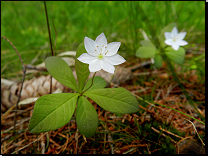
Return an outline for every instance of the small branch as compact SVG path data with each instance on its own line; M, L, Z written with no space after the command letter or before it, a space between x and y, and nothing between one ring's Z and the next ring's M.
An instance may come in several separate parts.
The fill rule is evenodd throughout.
M30 65L25 65L26 70L27 69L34 70L43 71L47 71L47 69L42 67L40 68L37 67L29 64Z
M20 101L21 94L23 86L23 85L25 78L26 69L23 63L23 61L19 53L16 48L9 39L8 39L3 36L2 38L6 40L6 41L10 43L16 52L21 62L22 66L23 73L22 76L22 80L21 87L18 97L18 99L15 110L14 123L14 129L13 134L15 134L16 126L16 118L17 114L18 104Z
M179 136L168 131L164 129L160 126L159 125L159 129L167 133L172 135L181 139L183 139L183 137Z
M42 135L42 136L32 142L21 148L16 151L15 151L11 154L14 154L25 148L34 143L38 141L44 136L48 133L47 132L43 134Z
M168 108L180 113L181 114L182 114L195 120L203 124L204 126L205 124L205 123L187 114L175 109L168 106L166 106L162 104L157 103L155 102L151 103L146 100L145 100L141 97L133 93L132 93L136 98L141 100L154 107L155 107L154 103L155 104Z
M191 98L187 91L186 90L186 89L179 79L175 71L174 67L169 59L166 55L167 54L164 54L162 55L164 60L168 66L171 72L172 72L172 76L173 76L175 82L178 83L179 86L183 93L186 97L187 99L194 108L196 111L198 115L201 119L203 121L205 121L204 117L200 113L198 110L198 109L194 102Z
M162 133L153 127L151 127L152 130L159 134ZM169 137L171 141L175 143L176 145L176 141L174 140L170 137ZM163 132L161 135L167 138L167 137Z
M204 146L205 146L205 145L198 133L194 124L189 120L185 118L184 119L190 122L193 126L200 140Z

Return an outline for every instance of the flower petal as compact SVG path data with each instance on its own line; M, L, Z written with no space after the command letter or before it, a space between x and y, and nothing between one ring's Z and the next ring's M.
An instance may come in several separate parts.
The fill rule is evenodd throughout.
M105 71L113 74L115 70L115 67L109 63L104 60L101 60L101 63L100 61L102 69L105 70Z
M182 32L177 35L177 39L183 40L185 38L186 34L186 32Z
M112 42L108 44L107 47L106 52L106 56L111 56L116 54L121 44L121 42Z
M89 55L88 53L84 53L77 58L77 59L82 62L85 63L89 64L91 62L96 59L97 59L97 57Z
M172 47L173 49L177 51L178 50L180 46L177 44L173 42Z
M92 61L89 63L89 68L90 72L95 72L101 70L101 60L96 59Z
M105 33L101 33L96 39L95 41L97 44L99 49L102 48L101 52L103 52L105 48L106 46L107 48L107 40L104 34Z
M173 39L166 39L165 42L167 45L172 45L173 43Z
M166 39L172 39L171 33L169 32L165 32L164 34Z
M171 33L172 37L172 38L178 34L178 31L176 27L174 27Z
M180 46L183 46L188 44L189 43L184 40L176 40L176 42L174 42Z
M86 50L89 54L93 56L97 56L98 52L96 50L95 52L96 46L97 46L95 41L87 37L85 37L84 40L84 45Z
M118 54L116 54L112 56L106 56L105 55L104 60L112 65L118 65L124 63L126 61L123 57Z

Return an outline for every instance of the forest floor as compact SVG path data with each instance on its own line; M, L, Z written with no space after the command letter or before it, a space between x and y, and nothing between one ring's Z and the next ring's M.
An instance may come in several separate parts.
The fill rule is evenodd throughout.
M107 87L123 87L128 90L137 97L140 107L140 111L133 114L114 114L103 109L91 100L90 101L93 105L98 113L99 123L97 130L94 136L86 139L82 134L78 133L74 115L69 123L57 130L38 134L31 134L28 130L28 126L34 105L34 102L26 107L19 108L17 112L16 134L13 133L14 127L14 110L6 110L1 113L1 137L1 153L4 154L42 154L128 154L162 154L167 153L171 154L175 153L180 154L206 153L203 144L205 140L205 125L176 111L160 105L153 105L152 101L175 109L191 116L201 121L195 109L191 106L179 87L177 83L173 79L173 77L164 63L160 70L150 69L149 63L145 66L141 66L132 70L132 78L118 85L110 82ZM203 117L205 117L205 83L201 83L206 79L199 79L196 70L192 70L184 71L180 66L174 65L179 78L192 98L196 103L198 110ZM120 66L126 68L142 64L141 59L129 58L129 60ZM187 52L186 58L193 57L193 54ZM39 73L32 76L35 77L42 75L40 71ZM145 102L144 100L150 101Z

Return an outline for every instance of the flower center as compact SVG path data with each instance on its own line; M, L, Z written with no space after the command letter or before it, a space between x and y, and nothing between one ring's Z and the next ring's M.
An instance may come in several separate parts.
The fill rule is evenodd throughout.
M173 39L173 41L174 43L177 39L176 35Z
M102 58L103 60L103 56L100 52L100 54L98 54L97 58L101 60Z

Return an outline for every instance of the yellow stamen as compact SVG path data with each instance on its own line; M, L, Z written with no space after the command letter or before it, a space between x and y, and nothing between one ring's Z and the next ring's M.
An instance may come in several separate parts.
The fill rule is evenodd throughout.
M105 55L108 53L108 49L107 52L106 51Z

